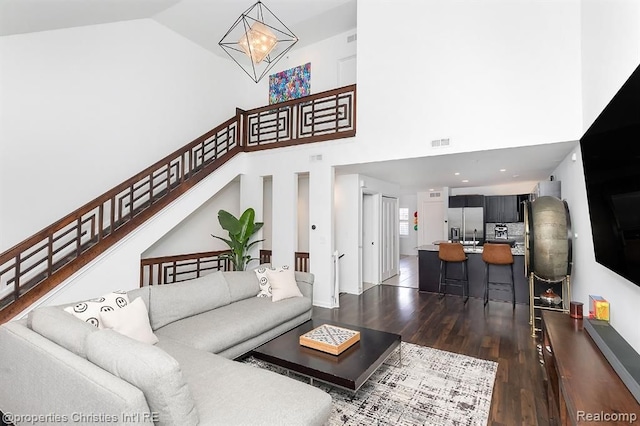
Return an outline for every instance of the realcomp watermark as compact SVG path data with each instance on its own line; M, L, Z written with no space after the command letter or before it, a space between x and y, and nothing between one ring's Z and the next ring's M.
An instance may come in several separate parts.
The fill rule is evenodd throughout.
M606 412L602 412L604 411L594 413L582 411L577 411L577 421L586 422L622 422L632 424L638 419L637 413L628 413Z
M7 412L2 414L2 420L4 423L19 424L62 423L60 424L71 423L95 423L99 424L118 423L126 422L131 423L140 423L155 422L159 421L159 416L157 412L129 413L120 413L116 414L108 413L92 413L75 412L68 414L46 413L48 414L19 414Z

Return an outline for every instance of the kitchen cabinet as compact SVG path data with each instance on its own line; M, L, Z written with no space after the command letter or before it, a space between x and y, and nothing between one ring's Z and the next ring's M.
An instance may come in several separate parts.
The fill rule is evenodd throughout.
M486 197L483 195L459 195L455 196L449 196L449 208L468 207L484 207Z
M511 223L519 221L518 196L516 195L509 195L505 196L485 196L485 221L489 223Z
M521 194L517 195L518 217L518 222L524 222L525 220L525 202L528 202L530 199L530 194Z

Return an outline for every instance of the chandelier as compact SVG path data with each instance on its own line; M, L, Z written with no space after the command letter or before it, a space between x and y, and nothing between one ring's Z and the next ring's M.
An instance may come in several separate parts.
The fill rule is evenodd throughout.
M288 52L299 39L260 1L259 1L244 12L240 16L222 38L219 44L225 51L257 84L279 60Z

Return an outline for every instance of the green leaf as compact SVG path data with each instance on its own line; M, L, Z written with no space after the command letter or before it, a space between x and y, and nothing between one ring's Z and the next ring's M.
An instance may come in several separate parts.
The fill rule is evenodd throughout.
M226 211L221 209L218 213L218 219L221 226L224 230L228 231L230 236L237 235L241 232L242 228L239 220L234 216L230 213Z

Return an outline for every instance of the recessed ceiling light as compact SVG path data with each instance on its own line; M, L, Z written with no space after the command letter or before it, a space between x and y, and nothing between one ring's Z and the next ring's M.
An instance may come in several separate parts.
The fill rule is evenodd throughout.
M511 177L516 178L520 176L517 174L515 174Z
M505 172L507 170L503 168L503 169L498 170L501 172Z
M434 188L430 188L429 191L431 191L431 192L435 190Z
M455 173L453 174L457 176L461 174L459 172L455 172Z
M463 183L467 183L470 181L467 179L463 179L462 181Z

